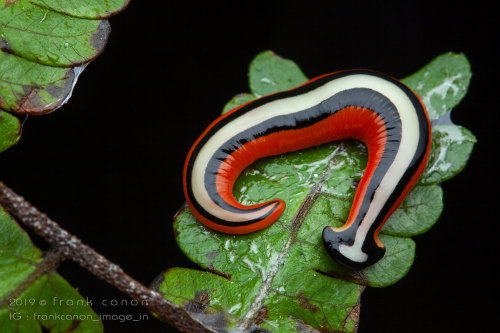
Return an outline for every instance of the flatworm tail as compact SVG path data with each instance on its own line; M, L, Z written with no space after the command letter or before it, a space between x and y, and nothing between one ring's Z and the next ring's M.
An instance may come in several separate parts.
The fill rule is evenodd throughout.
M232 193L234 182L243 169L260 158L298 150L345 138L353 138L362 141L367 147L369 156L366 170L359 184L347 222L342 228L326 227L323 232L323 241L329 254L341 264L358 269L374 263L383 257L385 248L378 238L378 234L384 223L401 202L416 182L426 165L430 149L430 124L424 107L419 99L408 87L391 77L365 70L351 70L324 75L294 89L260 98L231 111L214 121L197 140L189 152L184 169L184 189L187 201L193 212L200 221L209 227L225 233L241 234L259 230L273 223L281 214L285 207L284 201L277 199L251 206L245 206L238 203Z

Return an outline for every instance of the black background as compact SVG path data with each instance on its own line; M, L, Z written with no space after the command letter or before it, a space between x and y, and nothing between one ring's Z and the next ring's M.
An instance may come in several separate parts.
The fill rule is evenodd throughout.
M435 227L425 234L414 238L417 245L416 260L409 274L394 286L382 289L367 288L363 296L359 332L485 332L497 322L495 306L497 279L493 269L498 261L496 242L498 235L496 162L498 126L497 94L499 37L493 26L493 8L449 2L402 1L396 6L344 2L324 4L312 0L296 6L285 2L215 4L173 3L136 0L122 13L111 19L112 33L104 53L84 71L68 104L48 116L27 118L20 144L0 155L1 179L64 227L147 285L163 270L172 267L194 267L176 246L171 225L173 215L184 202L181 183L182 165L190 145L233 95L247 91L247 65L258 52L268 49L297 62L308 77L348 68L370 68L401 78L413 73L438 55L448 51L464 52L472 64L473 76L468 94L452 115L453 121L470 129L479 139L467 167L457 177L444 183L444 212ZM83 295L93 300L95 312L106 314L118 313L147 314L146 310L136 307L112 308L101 305L103 299L128 299L72 262L65 262L58 269ZM105 322L106 332L166 332L175 330L151 317L148 321L133 323Z

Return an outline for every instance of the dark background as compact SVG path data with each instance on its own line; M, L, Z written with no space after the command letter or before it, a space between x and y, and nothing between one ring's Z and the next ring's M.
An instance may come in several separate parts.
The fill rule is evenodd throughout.
M468 94L452 115L453 121L470 129L479 139L468 165L461 174L443 184L445 208L440 220L428 233L414 238L417 245L416 260L409 274L394 286L382 289L367 288L363 296L359 332L485 332L496 324L498 311L495 307L497 280L493 270L497 257L498 218L495 210L498 201L496 171L498 109L495 104L498 76L499 36L494 30L492 8L441 2L404 1L396 6L330 2L327 6L310 0L299 6L286 3L209 4L153 2L136 0L122 13L111 19L112 33L104 53L84 71L69 103L56 112L44 117L29 117L24 124L24 134L19 144L0 155L1 180L99 252L118 264L139 281L148 284L164 269L177 266L194 268L177 247L171 226L173 216L184 201L181 184L183 162L190 145L233 95L247 91L247 65L258 52L268 49L297 62L308 77L348 68L370 68L401 78L413 73L438 55L447 51L464 52L472 64L473 76ZM82 294L94 300L96 313L148 313L140 307L112 308L99 305L102 299L128 299L72 262L65 262L58 269ZM106 332L159 332L176 331L151 317L148 321L132 323L105 322Z

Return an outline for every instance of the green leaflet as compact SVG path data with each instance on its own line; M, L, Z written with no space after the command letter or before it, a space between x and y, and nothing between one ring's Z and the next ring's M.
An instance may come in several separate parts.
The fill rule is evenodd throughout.
M0 152L2 152L11 146L18 142L21 134L21 124L17 118L4 111L0 111Z
M43 327L51 332L65 332L72 328L71 332L94 333L103 332L102 324L97 316L87 304L83 297L52 269L37 275L43 264L42 253L31 242L28 236L6 212L0 206L0 325L2 333L18 332L23 333L41 332Z
M18 55L31 61L50 66L66 66L79 65L92 59L104 49L110 29L108 20L91 20L72 17L39 6L25 0L21 0L0 9L0 38L2 50Z
M25 280L34 270L36 266L40 261L41 253L31 242L27 234L20 229L19 227L0 206L0 298L3 300L6 295Z
M38 279L23 293L10 303L9 301L10 306L0 308L0 326L5 333L15 332L25 333L42 332L41 327L48 329L52 332L64 332L99 333L103 332L103 327L99 318L87 304L87 300L81 297L76 290L69 285L61 276L53 272L49 272Z
M432 156L425 175L384 227L380 236L387 249L385 257L377 263L359 272L353 272L337 265L324 250L321 238L322 229L327 225L341 226L347 218L357 185L363 174L367 161L364 145L352 140L347 140L257 161L242 173L235 184L234 195L241 203L250 204L276 198L283 199L287 204L285 211L276 223L266 229L245 236L227 235L206 228L196 220L188 208L184 207L175 218L174 227L179 245L186 255L209 272L178 268L168 270L159 289L169 299L186 308L207 325L217 330L240 331L257 328L275 332L294 332L306 330L353 332L358 323L359 300L363 285L382 287L395 283L407 273L413 262L415 254L415 243L409 237L423 233L435 223L442 210L442 191L439 185L431 185L453 176L464 166L475 140L472 134L461 127L450 124L435 126ZM417 73L404 80L413 89L432 93L430 100L434 109L443 106L448 111L458 103L463 93L442 93L444 82L459 84L455 79L468 78L459 82L466 91L470 70L464 55L445 54L439 57ZM307 80L298 67L292 62L267 51L258 55L250 65L249 78L251 93L236 96L223 110L227 111L258 96L293 87ZM434 98L437 90L441 99Z
M75 0L68 1L54 0L30 0L30 2L36 4L41 7L49 9L53 11L76 17L93 19L98 18L108 17L115 14L123 9L131 0L109 0L103 1ZM69 5L68 2L72 2Z
M84 67L64 68L47 66L41 65L7 53L0 53L0 108L9 111L18 113L35 114L46 113L54 110L63 105L70 96L79 75Z
M222 112L223 114L237 107L253 100L257 98L255 95L246 93L242 93L233 97L224 107Z
M460 101L466 93L472 76L469 63L465 55L461 54L446 53L437 57L426 66L412 75L402 80L406 84L412 88L421 98L426 106L429 116L433 124L433 132L431 156L426 169L419 180L419 184L436 184L451 178L460 172L464 167L476 141L475 136L466 128L452 124L450 117L450 112Z
M0 5L0 87L0 108L7 111L37 115L53 111L65 103L69 98L79 75L86 64L100 54L106 45L110 30L109 22L105 19L124 8L129 0L76 0L70 1L48 0L5 0L5 4Z
M415 186L402 203L398 210L396 210L383 227L382 231L384 234L409 237L423 233L430 229L438 219L443 209L443 191L439 185L432 185L430 186Z
M453 109L466 94L469 84L471 76L470 65L464 54L455 54L450 52L437 57L424 67L412 75L401 81L411 87L420 97L426 106L429 116L431 120L437 119Z
M466 163L476 141L475 136L467 129L461 126L450 124L433 126L432 142L433 148L426 169L419 180L420 184L435 184L449 179L456 175L465 167Z
M295 87L307 81L307 77L303 74L301 70L293 61L281 58L271 51L259 53L251 63L249 69L249 83L250 89L255 96L258 97L276 92L281 91Z

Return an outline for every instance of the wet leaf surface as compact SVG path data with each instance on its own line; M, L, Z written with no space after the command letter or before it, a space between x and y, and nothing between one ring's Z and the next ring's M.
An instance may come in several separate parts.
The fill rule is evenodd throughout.
M82 71L84 67L65 68L46 66L35 63L11 54L4 53L0 53L0 96L0 106L3 110L23 114L39 115L53 111L63 105L70 97L79 75Z
M472 76L469 62L464 54L455 54L450 52L437 57L423 68L412 75L401 81L411 87L420 97L426 106L430 119L434 120L444 115L455 107L466 94Z
M62 67L80 65L94 58L103 50L110 32L110 26L108 20L95 20L76 18L44 8L27 1L19 1L0 10L1 34L2 51L15 54L28 60L44 65Z
M357 186L367 162L366 148L361 143L351 140L330 143L318 147L260 160L249 167L239 176L234 188L234 195L242 204L252 204L276 198L284 200L288 206L277 222L265 229L248 235L227 235L210 230L199 223L187 207L182 208L174 220L174 228L179 245L185 254L207 271L178 268L168 270L159 289L167 298L184 307L209 326L219 331L238 331L301 332L306 331L355 332L358 324L360 296L364 285L382 287L395 283L409 271L415 256L415 243L410 237L427 231L437 220L443 208L441 187L435 184L451 177L463 168L475 141L474 136L464 128L450 124L435 126L432 156L424 176L382 229L380 239L386 245L387 253L381 261L361 271L352 271L339 266L327 254L322 244L321 233L325 226L342 226L346 221ZM437 117L451 110L465 94L470 76L470 69L466 57L449 53L438 57L417 73L404 80L411 88L429 97L424 100ZM249 77L251 94L239 94L225 106L224 112L257 97L299 85L307 80L297 65L268 51L258 55L250 64Z
M426 169L419 180L420 184L434 184L442 182L451 178L460 172L465 166L474 146L476 139L474 135L467 129L461 126L450 124L433 126L432 151Z
M70 0L66 1L50 0L9 0L0 6L0 86L0 108L6 111L36 115L48 113L62 106L69 98L79 75L86 64L102 52L107 42L111 26L106 18L123 9L129 2L124 0Z

